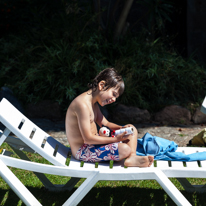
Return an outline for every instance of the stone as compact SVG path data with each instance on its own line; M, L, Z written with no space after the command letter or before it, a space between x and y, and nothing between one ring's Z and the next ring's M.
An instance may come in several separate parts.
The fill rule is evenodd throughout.
M130 123L132 124L145 123L149 122L151 117L149 112L147 110L143 110L136 107L128 106L122 105L124 104L119 104L116 108L113 114L112 118L114 122L121 124L126 124Z
M29 118L45 118L53 120L58 120L63 119L63 116L61 112L60 105L59 106L58 102L54 102L50 100L44 100L40 102L35 104L33 103L29 104L26 109L26 113Z
M192 115L192 120L195 124L199 124L206 123L206 114L203 114L200 110L201 107L198 107L195 112L193 116Z
M165 107L165 108L158 112L154 115L154 119L157 123L158 122L165 124L169 124L176 125L178 124L185 125L191 124L191 112L187 109L183 107L176 105L172 105Z

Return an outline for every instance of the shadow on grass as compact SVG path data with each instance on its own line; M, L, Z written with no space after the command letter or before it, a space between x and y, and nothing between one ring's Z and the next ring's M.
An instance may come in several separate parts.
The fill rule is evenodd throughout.
M174 206L175 204L170 198L163 190L159 189L134 188L131 188L124 186L122 187L118 187L114 188L108 187L98 188L94 187L79 204L79 206L91 206L95 205L102 206L121 206L125 205L134 206L138 205L149 206L153 205L154 206L161 206L165 205L170 206ZM58 206L62 205L72 194L75 190L70 191L58 192L50 192L43 188L39 188L27 187L41 203L44 206L49 206L53 205ZM0 189L0 205L9 206L24 205L17 196L11 189ZM205 193L200 194L198 193L188 193L184 191L181 191L182 193L188 200L193 206L205 206L206 204L205 197Z

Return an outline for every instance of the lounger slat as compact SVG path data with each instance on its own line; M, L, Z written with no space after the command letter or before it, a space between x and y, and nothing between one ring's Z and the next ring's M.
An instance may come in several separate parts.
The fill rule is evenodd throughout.
M189 168L198 168L199 166L197 161L193 161L191 162L186 162L186 166Z
M124 160L120 160L122 161L116 161L113 163L113 167L118 168L116 167L121 168L122 167L123 169L124 165Z
M200 164L202 168L206 168L206 160L202 161L200 161Z
M66 158L58 154L56 156L56 160L57 160L63 164L67 163L66 162Z
M184 152L184 148L186 147L178 147L176 151L177 152Z
M44 146L44 152L48 154L49 156L53 157L53 156L55 149L56 148L53 148L50 144L46 142Z
M206 152L206 148L204 147L198 147L200 148L196 147L197 152Z
M49 135L40 129L39 128L37 129L36 130L33 136L32 141L32 142L40 147L41 147L42 144L44 139L47 139L45 138L49 137Z
M48 137L47 141L46 142L44 147L44 151L48 154L49 154L58 161L62 164L65 164L68 153L68 150L63 150L63 146L60 150L58 147L61 147L57 141L53 138L52 137ZM58 151L59 149L59 153Z
M185 147L184 146L183 152L187 155L192 153L196 153L197 152L197 148L193 147L187 147L189 148ZM197 161L193 161L191 162L186 162L186 167L191 168L198 168L199 166Z
M168 161L157 161L157 167L160 168L164 168L162 167L166 168L164 167L169 167L169 165Z
M201 152L206 152L206 148L204 147L200 147L196 149L198 150L196 151ZM206 168L206 160L204 161L200 161L200 167L205 168Z
M24 119L24 115L20 112L14 107L12 106L14 105L9 104L9 102L5 99L4 98L1 102L0 115L0 120L6 127L11 126L15 128L18 128L20 122ZM14 117L16 118L13 118Z
M171 161L171 167L175 168L173 167L179 168L183 168L184 166L183 162L179 161Z
M50 135L47 139L47 143L49 143L52 147L52 148L56 149L54 148L57 147L57 154L58 154L64 157L65 158L67 158L68 154L68 153L70 150L70 148L65 146L52 137Z
M110 162L109 161L107 162L99 162L98 165L98 169L105 169L106 167L106 169L110 167Z
M69 148L65 146L60 144L57 151L56 158L57 159L59 160L60 158L60 161L64 162L65 165L65 163L67 158L70 151L70 148Z
M183 148L182 147L183 153L188 154L199 152L198 151L196 147L184 147Z
M20 128L22 135L23 135L27 137L30 137L30 135L32 132L32 131L34 128L35 127L33 123L27 119L26 119L24 123L22 125L21 130ZM21 123L20 121L19 124Z
M196 153L199 152L206 152L206 147L183 147L179 150L181 150L186 154Z
M56 159L63 164L67 163L66 162L66 158L65 155L60 154L62 153L57 152L56 155Z
M4 117L0 119L1 122L7 127L13 126L11 127L16 128L18 128L20 121L21 123L22 117L18 117L11 120L8 116L3 116L3 114L0 114L0 118L1 116ZM8 113L7 115L9 115Z
M95 164L94 163L90 163L84 162L83 168L86 169L94 169L95 168Z
M71 169L80 168L81 163L78 159L77 161L72 155L71 158L69 165L70 170Z
M180 152L182 152L186 154L190 154L198 152L202 152L205 151L205 148L189 147L181 147L180 149L179 147L177 151ZM186 167L191 168L198 168L199 166L199 165L197 161L194 161L190 162L186 162ZM204 166L204 163L203 164Z

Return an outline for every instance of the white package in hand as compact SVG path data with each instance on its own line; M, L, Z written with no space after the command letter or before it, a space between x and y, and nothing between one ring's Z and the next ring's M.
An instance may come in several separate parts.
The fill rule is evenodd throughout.
M133 127L126 127L128 128L123 128L115 131L115 136L117 136L117 135L122 133L126 131L128 133L125 135L133 134Z

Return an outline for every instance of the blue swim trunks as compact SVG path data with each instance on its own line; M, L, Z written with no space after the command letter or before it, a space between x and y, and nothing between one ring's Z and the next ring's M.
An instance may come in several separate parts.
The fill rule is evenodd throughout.
M83 144L77 152L75 156L76 159L86 162L99 162L113 160L117 161L119 160L119 156L118 147L119 143L110 143L112 144L104 145L95 145Z

